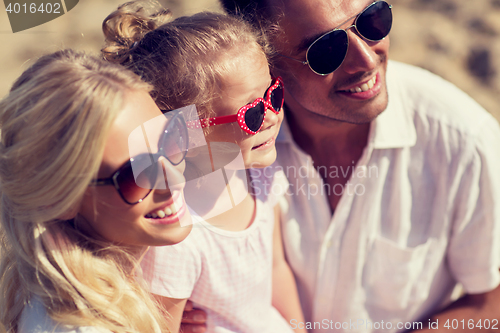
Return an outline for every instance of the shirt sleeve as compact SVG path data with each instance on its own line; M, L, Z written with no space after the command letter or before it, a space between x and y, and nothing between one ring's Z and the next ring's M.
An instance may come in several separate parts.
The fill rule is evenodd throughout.
M180 243L174 245L158 247L151 247L145 256L141 263L144 278L150 289L151 293L170 298L181 299L186 299L190 297L201 272L201 260L193 243L195 227L185 240Z
M448 254L448 258L451 269L456 278L464 287L467 292L472 294L486 292L495 288L500 282L499 268L500 264L500 151L497 146L500 141L500 129L496 120L492 117L481 123L476 139L469 146L469 161L464 168L458 191L459 195L455 203L454 221Z

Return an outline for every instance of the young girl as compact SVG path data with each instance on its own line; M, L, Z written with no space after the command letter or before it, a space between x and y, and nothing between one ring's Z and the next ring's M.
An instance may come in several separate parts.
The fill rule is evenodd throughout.
M162 114L149 95L150 86L125 69L66 49L42 57L15 82L8 96L0 102L0 190L1 196L0 241L0 322L9 333L22 333L167 332L166 323L155 302L138 282L137 262L148 245L170 245L183 240L190 231L190 227L181 228L180 223L189 224L190 217L182 196L184 160L187 147L187 130L180 114ZM144 130L150 143L150 150L142 151L133 145L136 155L129 155L128 137ZM172 212L169 216L153 219L150 215L161 210ZM145 158L155 164L140 165ZM168 179L158 176L166 173Z
M197 156L189 157L190 163L195 165L201 177L186 183L186 199L198 222L190 235L182 243L169 247L151 249L147 254L143 266L152 291L165 305L171 317L173 330L178 331L183 310L188 298L208 314L207 332L291 332L290 320L303 321L293 276L285 260L282 247L277 199L285 193L286 185L284 175L273 177L257 170L247 172L243 169L253 167L262 168L272 164L276 157L275 142L283 117L283 84L279 78L271 78L267 58L269 48L264 37L240 19L213 13L202 13L165 23L170 13L157 7L150 15L140 1L122 5L104 20L103 29L108 44L103 53L106 59L125 65L154 86L152 95L160 108L167 110L193 104L197 107L200 119L187 125L193 129L203 128L208 149L198 146Z

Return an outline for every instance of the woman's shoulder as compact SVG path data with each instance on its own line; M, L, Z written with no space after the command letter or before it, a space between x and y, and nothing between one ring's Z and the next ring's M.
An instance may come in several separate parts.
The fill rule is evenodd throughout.
M48 314L43 304L39 298L35 297L24 307L19 324L19 333L110 333L110 331L89 326L79 327L63 325L53 320Z

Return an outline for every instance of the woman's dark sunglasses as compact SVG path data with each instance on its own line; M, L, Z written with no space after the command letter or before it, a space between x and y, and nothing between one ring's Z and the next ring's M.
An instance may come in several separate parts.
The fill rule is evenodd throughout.
M347 29L355 28L360 35L366 40L375 42L384 39L390 32L392 25L392 6L384 1L376 1L367 6L362 12L357 15L350 18L336 28L324 34L315 40L308 48L306 54L306 61L303 61L282 55L287 58L300 62L305 65L308 65L313 72L319 75L327 75L333 72L341 66L346 56L348 49L348 40ZM356 16L354 24L344 29L339 28Z
M127 204L132 205L142 202L151 192L156 186L158 177L165 177L161 163L160 157L164 157L174 166L180 164L185 158L188 148L188 133L186 124L181 113L177 113L166 124L158 143L158 152L139 155L132 158L124 164L109 177L93 180L90 184L96 186L109 185L113 185L121 197Z
M188 127L193 128L204 128L216 125L224 124L233 122L237 122L242 130L249 134L256 134L261 128L264 122L267 108L278 114L282 108L284 101L284 86L281 77L277 77L272 82L270 86L264 94L263 98L258 98L254 100L254 102L247 104L240 108L236 114L232 115L201 119L198 121L194 121L188 122Z

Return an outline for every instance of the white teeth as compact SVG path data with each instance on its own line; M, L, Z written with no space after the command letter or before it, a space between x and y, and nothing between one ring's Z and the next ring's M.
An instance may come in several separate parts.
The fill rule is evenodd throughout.
M163 218L167 216L173 215L179 211L183 204L183 198L181 193L171 206L167 207L162 210L158 210L152 213L145 216L147 218Z
M367 86L368 84L368 89L374 88L373 87L375 84L376 77L374 77L374 78L369 81L368 80Z
M353 88L349 89L349 92L354 93L364 92L369 90L372 89L375 84L376 80L376 76L372 78L372 79L365 83L360 86Z

